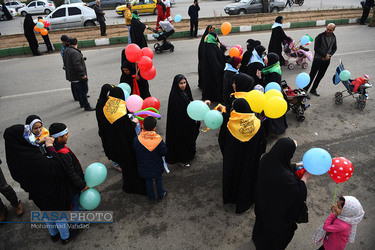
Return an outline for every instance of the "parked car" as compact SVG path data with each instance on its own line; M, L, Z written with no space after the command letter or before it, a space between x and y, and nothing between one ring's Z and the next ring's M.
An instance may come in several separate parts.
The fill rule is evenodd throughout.
M137 10L140 12L138 13L146 13L157 14L156 1L157 0L133 0L132 3L132 11ZM116 8L116 13L123 16L124 14L124 10L126 6L127 5L121 5Z
M104 8L111 9L118 7L118 6L126 4L126 0L101 0L101 6L104 10ZM91 1L93 2L89 2L88 5L89 7L93 8L94 4L95 6L96 1Z
M29 14L39 14L43 13L48 14L52 12L52 11L56 9L55 5L52 1L48 0L36 0L38 1L33 1L28 4L27 6L23 7L18 10L18 13L22 15L22 16L26 16L27 12Z
M96 26L96 15L94 10L88 7L78 3L79 4L65 4L60 6L55 10L43 19L50 22L50 29L61 29L66 28L81 27Z
M16 9L17 12L18 10L18 9L26 6L26 4L22 3L19 1L9 1L4 4L8 7L10 7Z
M227 5L224 10L227 14L232 15L240 15L252 13L257 13L262 12L263 7L262 0L241 0L240 2ZM285 3L281 0L270 0L270 3L269 8L270 12L278 12L283 10L284 8Z
M15 9L10 7L5 6L7 7L5 8L7 8L9 12L13 17L17 15L17 13ZM4 13L2 12L4 12L2 8L2 5L0 5L1 17L0 15L1 19L5 19L6 18Z
M87 6L87 4L81 0L64 0L64 4L79 4L85 6Z

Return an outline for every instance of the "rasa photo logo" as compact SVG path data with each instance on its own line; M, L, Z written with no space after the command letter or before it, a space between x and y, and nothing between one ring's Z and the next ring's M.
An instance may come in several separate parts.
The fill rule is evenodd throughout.
M113 223L113 211L31 211L31 223L56 223L60 222L75 223Z

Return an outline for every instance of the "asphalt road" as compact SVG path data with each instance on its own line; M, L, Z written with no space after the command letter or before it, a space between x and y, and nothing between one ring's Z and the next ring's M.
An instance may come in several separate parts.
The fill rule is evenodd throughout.
M283 12L294 11L317 10L318 9L337 9L355 7L360 7L359 1L347 0L334 0L330 1L324 0L307 0L302 6L294 5L290 8L285 9ZM228 0L218 1L216 0L204 0L199 2L200 8L199 17L205 17L224 16L228 15L224 11L225 6L235 1ZM0 30L1 34L18 34L23 33L23 16L16 16L13 20L5 21L0 21ZM188 7L192 4L193 0L176 0L176 4L171 9L172 18L179 13L183 19L189 19L188 13ZM116 14L115 10L105 10L106 16L106 25L119 24L125 24L125 21L123 17ZM156 23L157 16L152 14L141 14L141 21L155 21Z
M170 191L167 199L158 205L149 205L146 197L126 194L121 189L121 176L111 165L105 156L97 132L97 124L94 112L84 112L72 98L62 67L62 62L59 52L38 57L26 56L0 60L0 156L3 162L1 167L9 184L14 187L26 209L26 214L18 219L11 208L8 219L14 222L30 222L30 211L37 210L28 196L10 176L5 161L3 133L6 127L23 122L29 114L39 114L47 127L54 122L63 122L68 125L70 132L68 145L76 154L84 168L94 162L101 162L108 167L107 180L97 188L103 199L97 211L114 210L114 223L105 225L95 224L84 230L70 243L69 248L145 249L255 249L250 240L255 217L253 211L237 216L232 205L223 206L221 197L222 159L217 141L218 130L211 130L206 133L201 133L197 141L197 154L189 170L170 164L171 174L164 174L164 185ZM373 44L375 34L366 25L337 26L338 49L318 90L322 96L313 98L308 102L312 105L306 112L306 121L298 123L292 113L287 113L289 127L285 135L298 140L298 146L293 160L299 161L307 150L313 147L325 148L333 157L342 156L352 160L354 167L354 175L348 182L339 185L338 195L351 195L357 197L363 205L366 215L359 225L355 244L349 244L348 249L374 249L375 211L374 193L375 157L375 108L373 91L363 112L355 109L355 99L347 97L342 106L335 106L333 98L335 92L344 90L343 84L333 85L331 79L340 58L354 78L365 73L373 75L375 50ZM201 93L197 86L197 47L200 39L187 40L172 40L176 51L155 55L153 61L158 75L150 83L151 94L160 100L162 119L158 123L158 132L164 137L168 96L174 76L179 73L185 74L191 87L195 99L200 99ZM288 249L318 249L312 243L311 234L328 217L333 198L335 183L326 175L314 176L307 182L310 219L308 224L300 225ZM120 76L120 53L123 47L109 47L84 49L88 71L90 102L94 106L102 84L107 83L118 84ZM51 243L46 229L32 229L26 224L0 224L0 249L48 249L61 247L61 243ZM223 42L230 45L240 44L245 48L245 41L249 38L257 39L267 46L271 34L267 31L219 37ZM285 31L296 40L307 33L314 38L324 27ZM293 70L283 69L283 78L295 89L295 76L302 72L309 72L311 63L306 71L298 67ZM277 139L268 138L268 150ZM1 196L8 208L10 204Z

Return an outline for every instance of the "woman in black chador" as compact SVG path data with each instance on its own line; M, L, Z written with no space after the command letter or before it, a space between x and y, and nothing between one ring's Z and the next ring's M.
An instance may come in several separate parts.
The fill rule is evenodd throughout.
M311 175L307 171L300 180L291 168L290 162L296 149L296 142L289 138L281 138L275 144L268 153L267 153L260 159L259 173L257 181L255 197L255 212L256 218L252 238L257 249L271 249L278 250L285 249L292 239L297 228L296 220L304 209L306 199L307 195L306 182Z
M219 135L219 143L223 158L223 204L234 203L236 207L235 213L240 214L250 209L255 197L255 187L258 171L260 157L265 152L266 146L266 140L261 125L260 121L251 110L247 101L240 97L233 102L233 111L229 114L223 113L224 119Z
M276 53L279 57L280 64L281 66L285 65L285 60L283 56L282 55L282 43L285 39L286 40L290 41L291 39L285 33L283 29L283 24L284 20L282 16L278 16L275 20L275 22L272 27L272 32L268 48L268 52L272 52Z
M196 142L199 132L200 122L192 120L187 113L187 106L193 100L190 87L185 76L181 74L179 74L174 77L172 88L169 95L166 132L166 143L168 150L166 157L166 161L171 164L180 163L181 166L186 167L190 167L189 161L193 159L196 153Z
M130 32L131 34L131 42L137 44L140 48L147 47L147 42L144 36L144 30L148 27L140 21L139 15L137 10L136 10L132 13L131 26Z
M24 34L29 44L29 46L34 56L42 55L41 54L38 50L39 45L34 33L34 28L35 24L33 20L32 21L32 17L30 14L26 14L24 21Z
M198 86L201 90L203 86L202 87L202 83L201 85L202 79L202 69L201 60L203 51L203 47L204 43L206 37L210 32L215 30L215 27L211 25L208 25L203 35L202 36L201 40L198 47Z

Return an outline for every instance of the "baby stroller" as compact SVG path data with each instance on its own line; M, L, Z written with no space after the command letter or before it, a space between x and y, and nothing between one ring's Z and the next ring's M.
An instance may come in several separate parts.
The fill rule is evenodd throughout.
M162 41L162 44L156 43L154 46L155 52L158 54L162 53L163 51L168 50L171 52L175 51L174 50L174 48L173 44L168 41L167 42L167 38L175 32L174 29L173 25L168 21L160 21L159 23L162 30L160 33L155 30L156 29L148 28L148 29L155 33L153 36L155 38L159 41Z
M350 79L346 81L341 81L339 75L344 69L345 71L344 66L341 60L340 61L339 65L336 69L335 73L333 77L333 84L337 85L340 81L342 82L346 89L346 90L340 92L336 92L335 95L335 104L340 106L343 102L343 98L350 96L351 96L356 99L357 103L356 102L356 107L361 110L365 108L368 96L368 94L366 91L367 88L371 88L373 84L369 83L366 83L360 86L359 87L356 93L353 92L354 86L354 85L350 83L355 80ZM344 94L345 92L349 93L345 96Z
M309 104L305 104L307 95L306 92L302 89L291 89L287 84L285 80L284 79L281 83L281 87L283 91L286 96L286 98L288 105L288 110L290 110L291 109L296 116L297 121L301 122L305 120L305 117L304 113L306 109L311 106Z
M312 59L312 54L310 50L309 52L309 49L302 46L297 47L294 41L293 40L289 41L285 40L283 44L284 44L284 53L285 53L287 57L285 61L285 65L291 70L295 67L295 63L296 64L303 66L301 67L305 69L308 67L308 63L306 59L307 58L310 62Z

